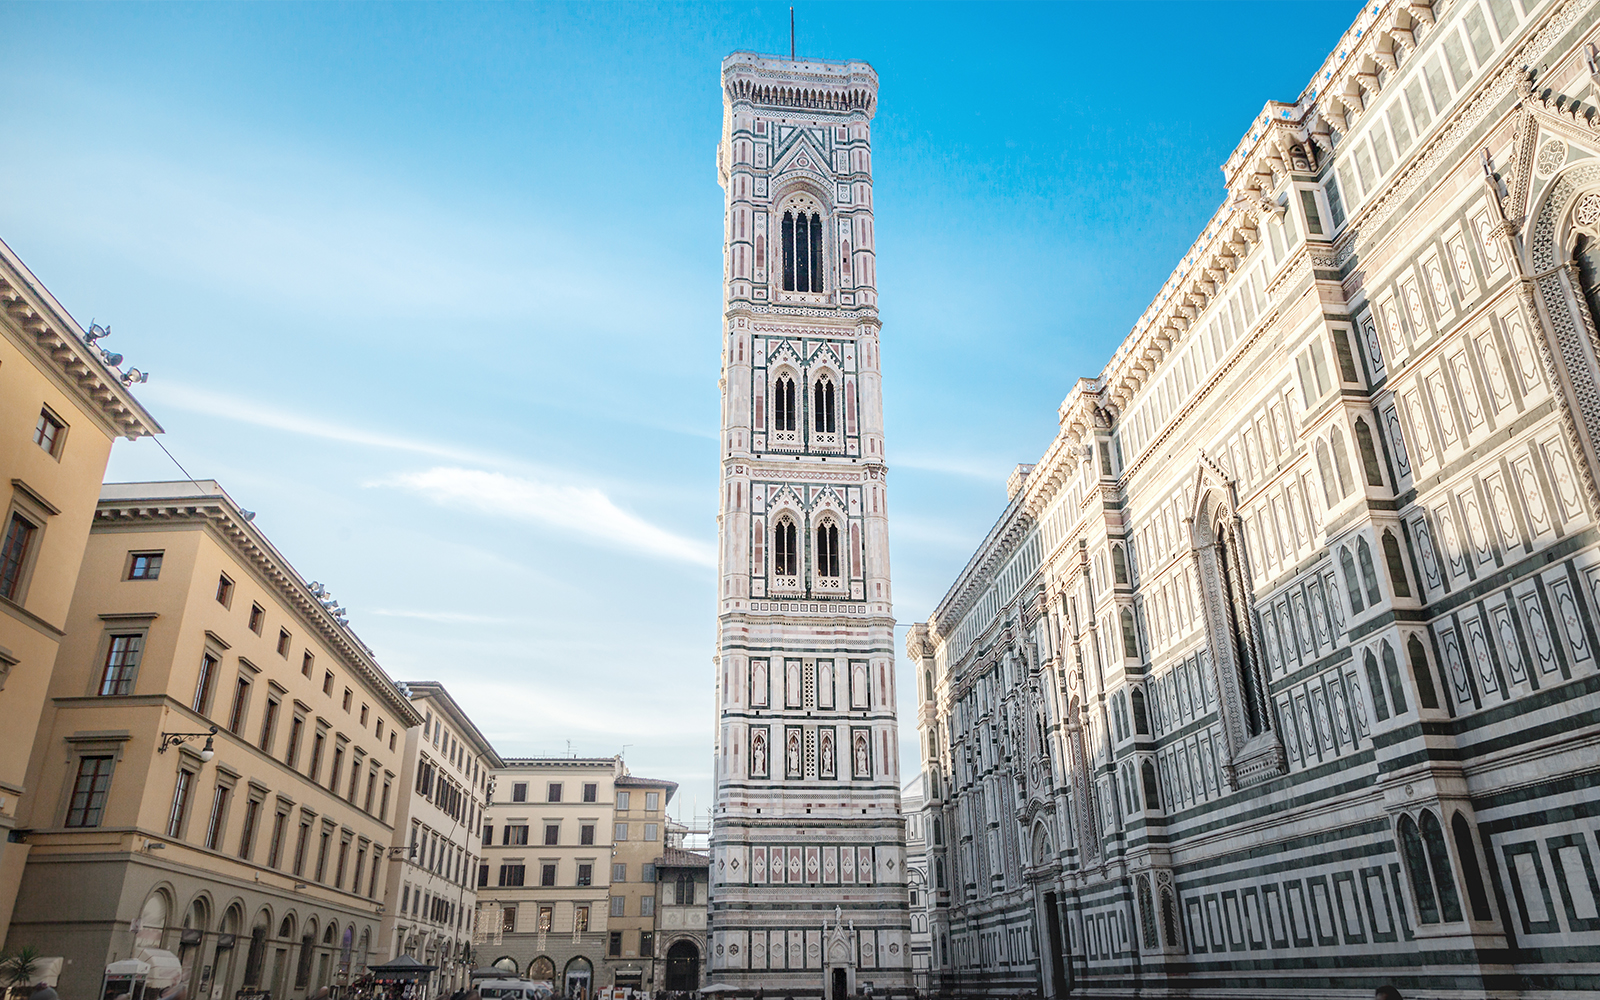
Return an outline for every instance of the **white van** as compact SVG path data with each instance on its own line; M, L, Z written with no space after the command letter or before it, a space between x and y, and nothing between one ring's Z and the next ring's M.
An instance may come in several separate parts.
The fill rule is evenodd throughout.
M554 993L551 983L517 979L486 979L477 982L475 986L483 1000L548 1000Z

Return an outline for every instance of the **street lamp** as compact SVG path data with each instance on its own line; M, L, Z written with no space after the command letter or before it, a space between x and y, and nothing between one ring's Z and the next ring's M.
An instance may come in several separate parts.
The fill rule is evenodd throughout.
M164 753L169 746L179 745L204 736L206 741L199 755L202 762L209 762L214 756L214 736L218 731L218 726L211 725L208 732L190 733L161 733L161 741L158 747L158 753Z

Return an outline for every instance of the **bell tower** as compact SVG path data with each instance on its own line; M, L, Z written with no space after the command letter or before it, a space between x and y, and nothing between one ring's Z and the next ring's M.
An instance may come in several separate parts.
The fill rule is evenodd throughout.
M712 981L746 987L823 989L828 997L870 983L878 989L911 985L903 819L900 814L893 634L873 223L871 125L876 105L877 75L867 63L796 60L738 52L723 61L724 115L717 167L725 198L721 493L719 509L716 789L707 959Z

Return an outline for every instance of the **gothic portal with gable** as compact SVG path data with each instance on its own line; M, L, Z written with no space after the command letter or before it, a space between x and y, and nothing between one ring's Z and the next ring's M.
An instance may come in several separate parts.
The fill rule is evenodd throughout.
M876 107L877 75L865 62L798 61L739 52L723 62L724 122L717 163L726 203L718 606L716 788L707 946L711 981L735 986L840 993L909 985L909 928L895 705L895 643L890 576L872 203L871 122Z
M933 988L1158 993L1180 986L1215 996L1368 995L1381 983L1431 997L1593 996L1600 988L1600 784L1594 778L1600 732L1600 388L1600 15L1593 0L1380 0L1366 5L1295 103L1268 102L1223 167L1228 196L1100 374L1078 381L1059 408L1059 434L1037 463L1017 467L1004 513L931 617L907 638L921 683L919 727L927 780Z

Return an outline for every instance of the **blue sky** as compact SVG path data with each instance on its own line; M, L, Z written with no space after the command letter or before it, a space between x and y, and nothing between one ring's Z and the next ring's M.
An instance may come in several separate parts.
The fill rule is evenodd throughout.
M139 394L168 430L164 443L194 476L219 479L305 576L327 583L393 677L444 681L504 754L626 754L632 771L680 780L683 814L710 803L721 192L713 168L720 121L719 60L732 49L788 50L788 5L4 4L7 151L0 159L0 234L80 321L112 324L110 347L153 376ZM902 623L926 617L1001 509L1009 468L1038 457L1055 433L1055 408L1078 376L1096 374L1223 197L1219 166L1267 99L1294 100L1360 7L1345 2L1289 4L798 4L800 55L870 60L881 76L874 156L896 610ZM108 479L178 478L177 470L151 441L118 444ZM907 768L916 766L915 734L901 738Z

